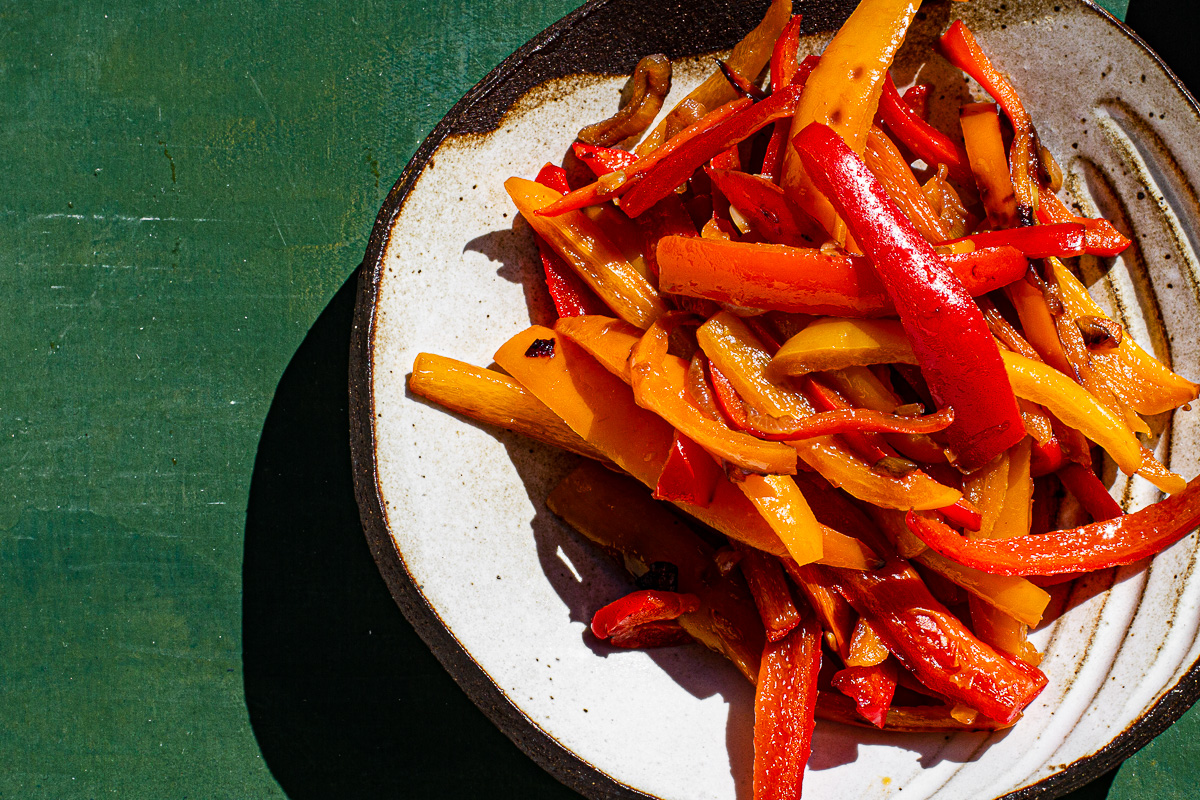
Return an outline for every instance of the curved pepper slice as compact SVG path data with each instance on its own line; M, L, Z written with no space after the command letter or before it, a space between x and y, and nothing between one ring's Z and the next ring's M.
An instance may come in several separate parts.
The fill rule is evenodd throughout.
M814 616L810 611L800 624L781 640L768 643L764 649L755 696L753 791L755 800L799 800L805 765L810 754L818 690L817 678L821 663L821 632Z
M774 642L784 637L800 623L801 616L791 596L782 567L778 560L760 551L735 543L734 547L741 557L738 563L749 586L765 628L768 641Z
M575 142L572 146L572 150L575 156L585 163L597 177L602 177L607 174L629 168L637 161L637 156L630 151L579 142ZM561 191L565 194L569 192L569 188Z
M686 436L676 431L671 449L658 479L653 495L655 499L680 502L707 508L711 504L717 485L726 478L719 466L706 451Z
M770 308L787 312L867 318L895 315L897 309L868 258L806 248L667 235L659 240L656 253L662 291L757 308ZM943 260L970 294L977 297L1019 280L1028 270L1028 259L1013 247L980 249L970 253L943 256Z
M824 235L786 195L782 189L766 178L740 171L713 169L705 170L715 186L749 221L754 232L770 242L790 245L815 244L824 240Z
M1040 671L999 653L976 638L959 620L931 595L914 570L900 559L891 559L883 569L868 573L836 572L839 589L855 609L868 619L889 650L928 688L1002 723L1012 722L1046 685L1047 677Z
M908 528L931 548L959 563L985 572L1006 575L1051 575L1074 572L1085 572L1132 563L1157 553L1186 536L1200 523L1200 478L1192 480L1183 491L1134 513L1072 529L1001 540L964 539L943 523L909 513L906 517Z
M676 619L686 613L696 612L701 604L696 595L654 590L638 590L610 603L597 611L593 616L590 627L596 637L602 639L617 637L641 625L649 623Z
M910 94L920 86L913 86L902 99L889 74L884 80L878 111L879 117L892 134L897 138L914 154L933 168L940 164L945 164L951 177L960 183L969 185L972 177L966 152L949 137L931 125L907 102Z
M1092 255L1110 257L1118 255L1130 245L1131 241L1117 230L1108 219L1100 218L1088 218L1075 215L1056 194L1045 186L1039 186L1038 197L1037 218L1041 224L1075 222L1085 226L1085 252Z
M630 353L630 370L634 395L639 405L654 412L714 455L749 471L764 474L794 474L796 469L795 452L785 445L758 440L746 434L731 430L722 423L709 418L687 399L686 370L677 360L667 358L667 330L656 322L638 342Z
M1085 226L1075 223L1056 223L1056 224L1014 228L973 234L957 239L938 243L938 247L956 247L969 243L976 248L1007 246L1015 247L1030 258L1071 257L1083 254L1086 250Z
M1094 521L1099 522L1117 518L1125 513L1093 471L1079 464L1072 463L1060 469L1057 473L1064 486L1080 503Z
M995 342L980 311L959 280L889 198L861 159L830 129L816 123L806 128L792 141L818 189L835 204L858 243L868 255L893 300L936 404L955 408L956 420L946 433L959 467L969 472L983 465L1025 436L1020 414Z

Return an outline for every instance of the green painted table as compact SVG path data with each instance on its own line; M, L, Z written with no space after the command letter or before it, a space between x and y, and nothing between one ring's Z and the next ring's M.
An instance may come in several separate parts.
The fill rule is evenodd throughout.
M518 45L573 7L574 1L285 3L223 0L202 4L36 1L0 5L0 174L5 189L0 237L2 299L0 505L0 798L570 796L497 732L457 689L405 623L383 586L362 538L351 488L345 381L354 278L377 208L422 138L461 94ZM1193 712L1109 778L1078 794L1078 798L1191 798L1200 772L1200 714ZM1166 42L1173 27L1155 19Z

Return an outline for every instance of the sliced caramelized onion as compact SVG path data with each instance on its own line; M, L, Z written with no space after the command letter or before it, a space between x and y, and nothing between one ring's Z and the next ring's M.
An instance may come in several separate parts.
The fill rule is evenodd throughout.
M1077 318L1076 323L1088 348L1093 349L1111 350L1120 345L1123 337L1123 329L1120 324L1111 319L1101 316L1088 315Z
M644 57L639 61L630 80L632 87L628 100L616 114L605 120L584 127L578 134L578 139L590 145L611 146L643 132L656 117L670 88L672 68L669 60L663 53Z

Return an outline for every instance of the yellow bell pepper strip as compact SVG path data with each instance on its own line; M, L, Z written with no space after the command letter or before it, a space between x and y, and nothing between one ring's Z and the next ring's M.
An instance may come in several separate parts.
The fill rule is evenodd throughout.
M867 318L895 315L896 311L885 287L866 258L826 252L813 248L669 236L658 241L656 257L661 290L667 292L754 308L769 308L785 312ZM995 248L942 257L970 294L978 296L1018 281L1026 272L1029 263L1020 252L1012 248Z
M761 550L777 555L790 553L784 541L790 541L800 554L814 551L812 530L803 526L807 516L802 508L789 509L784 500L797 504L803 497L793 497L787 485L775 486L773 501L765 490L759 498L761 506L747 502L745 484L735 486L728 481L718 481L708 509L689 505L681 506L698 519L735 539L744 541ZM565 353L584 355L583 351L595 354L595 359L571 368L585 372L599 363L615 378L631 383L632 375L628 367L632 348L641 341L618 321L592 317L561 320L565 337L578 336L580 351L563 347ZM821 563L852 569L867 569L875 562L874 554L857 540L825 526L820 526ZM648 486L656 486L666 460L664 454L659 461L647 455L643 463L630 467L621 461L615 461ZM667 373L686 377L687 365L681 359L667 355L661 360ZM734 433L707 416L684 398L688 413L699 415L727 433ZM514 354L533 334L526 331L510 349ZM518 368L530 373L530 366L509 356ZM608 392L628 402L627 398L606 385ZM566 403L563 408L555 411L570 413L574 406ZM772 516L765 518L758 512L761 507ZM512 372L497 355L497 363ZM660 420L663 429L670 432L670 426ZM633 459L638 451L634 450L625 456ZM550 371L550 366L545 364L541 371ZM598 384L602 379L591 376Z
M927 96L929 84L913 86L902 99L889 74L884 81L878 109L879 118L889 131L915 155L932 168L936 168L940 164L946 165L950 176L961 184L969 185L972 178L967 153L949 137L931 125L908 103L909 95L923 86L922 97Z
M759 25L735 46L726 63L732 70L741 75L755 77L759 75L771 56L775 43L792 17L792 0L773 0ZM685 97L643 140L635 150L641 157L659 148L667 140L666 131L673 114L685 104L698 104L707 111L718 107L735 99L736 94L719 69Z
M817 521L798 487L788 475L749 475L737 485L779 537L793 559L802 565L821 560L824 554L824 529Z
M766 554L736 543L734 547L740 557L738 564L747 582L765 628L768 642L775 642L784 637L800 623L801 616L792 599L783 570L778 560Z
M695 171L715 156L746 139L775 120L791 116L795 111L804 87L792 84L776 92L766 99L740 109L718 124L698 134L661 159L621 196L620 207L630 217L635 218L689 180Z
M676 431L672 447L658 479L653 494L655 499L706 507L710 505L715 494L717 485L726 479L724 473L711 456L693 441Z
M1038 666L1042 660L1042 656L1027 638L1028 626L971 594L968 599L972 628L979 638L999 651L1019 659L1033 666Z
M914 570L900 559L892 559L884 568L870 572L837 572L836 577L840 591L857 611L869 620L890 651L930 690L955 702L966 705L1001 723L1012 722L1045 686L1047 679L1040 671L997 652L976 638L959 620L931 595Z
M818 690L818 675L821 665L821 632L814 615L808 610L799 626L777 642L768 642L763 652L755 696L753 800L799 800L805 767L811 750Z
M1037 211L1037 216L1040 223L1045 225L1057 223L1072 222L1085 225L1085 253L1103 257L1112 257L1122 253L1132 242L1117 230L1108 219L1100 218L1093 219L1075 215L1051 189L1041 184L1038 194L1039 200Z
M537 211L539 216L554 216L601 203L619 197L656 165L692 139L719 125L730 116L753 103L749 98L740 98L713 110L674 136L660 147L641 157L629 167L608 173L596 181L572 191Z
M1093 471L1079 464L1070 464L1059 470L1057 474L1064 487L1077 499L1094 521L1099 522L1117 518L1125 513Z
M1003 540L966 540L943 523L909 514L905 520L911 531L930 547L955 562L986 572L1002 575L1053 575L1063 573L1086 572L1134 563L1157 553L1191 533L1200 521L1200 479L1192 479L1185 490L1138 511L1110 520L1088 524L1077 528Z
M979 103L964 105L960 110L960 124L971 169L991 227L998 229L1008 229L1021 225L1021 221L1003 142L997 109L995 103Z
M997 575L964 566L944 556L932 549L927 549L912 560L967 591L970 595L978 598L1027 625L1036 626L1040 621L1050 599L1048 592L1025 579L1017 576ZM925 515L920 516L924 519L933 519Z
M656 561L674 564L678 572L678 589L700 598L699 610L680 616L679 623L698 641L726 657L753 682L756 678L765 636L753 600L744 582L737 574L721 575L713 564L714 549L665 508L651 499L647 492L632 479L587 462L568 475L546 498L549 509L604 550L622 555L623 562L645 572Z
M940 484L918 470L899 477L879 472L857 457L832 437L819 437L791 442L801 460L824 477L832 484L860 500L886 508L927 510L938 509L955 503L962 495L958 490Z
M1085 230L1083 226L1074 223L1057 224L1015 228L978 233L952 240L937 243L939 247L953 247L970 242L977 248L1005 246L1015 247L1029 258L1064 257L1078 256L1085 252Z
M593 616L590 626L593 635L602 640L609 640L611 645L627 648L670 646L689 643L692 638L674 621L686 613L695 613L700 607L700 598L692 594L655 590L639 590L630 593L600 608Z
M1032 225L1038 204L1038 179L1042 155L1041 146L1031 118L1023 106L1012 83L990 61L970 30L957 19L939 39L940 49L947 60L967 73L986 89L1003 108L1014 129L1014 136L1009 152L1009 167L1021 225Z
M767 372L772 359L763 345L742 320L726 311L722 311L712 317L696 330L697 342L715 368L730 380L738 394L759 410L775 417L789 417L800 419L811 416L815 411L804 396L788 385Z
M819 371L831 371L864 364L915 363L915 358L901 323L895 320L853 320L837 317L819 317L800 332L785 342L770 363L773 374L797 376Z
M1162 413L1200 398L1200 385L1177 375L1140 347L1131 336L1125 335L1113 350L1090 350L1089 359L1093 374L1120 400L1139 414L1150 415ZM1089 316L1104 317L1102 310L1091 298L1082 283L1060 262L1052 260L1047 262L1052 274L1048 277L1057 284L1064 309L1074 319Z
M922 235L930 242L940 242L951 235L944 227L940 215L933 208L907 161L896 146L879 127L872 125L868 133L866 147L863 154L864 161L890 197Z
M1186 481L1179 475L1169 470L1158 461L1150 450L1143 445L1142 449L1143 457L1142 465L1137 474L1146 479L1163 492L1169 494L1174 494L1183 490L1186 486Z
M857 154L863 154L867 134L877 110L884 80L919 5L915 0L862 0L827 46L807 82L804 94L793 118L791 133L792 139L814 121L829 127ZM824 227L837 242L845 243L845 226L838 221L837 213L820 188L812 182L793 145L785 153L781 185L804 210Z
M1029 533L1032 521L1031 512L1034 488L1031 476L1031 459L1032 439L1027 437L1008 451L1007 488L1000 513L988 535L991 538L1011 538Z
M991 534L1002 511L1008 488L1009 453L1001 454L990 463L964 478L963 492L966 497L980 511L981 519L979 527L968 535L974 538L994 538Z
M1015 397L1008 383L998 349L977 306L963 286L929 244L894 205L859 157L830 129L818 124L807 126L793 141L810 177L839 210L858 243L868 255L893 300L933 398L940 407L951 406L955 411L955 422L945 433L961 470L968 472L982 466L1025 435Z
M657 292L600 231L596 224L578 211L554 217L539 216L536 212L560 197L559 193L535 182L513 177L505 181L505 187L516 206L535 232L545 240L616 314L631 324L644 329L667 310Z
M587 457L607 462L608 458L573 431L552 411L507 375L434 354L418 353L414 363L408 386L413 393L472 419L506 429Z
M662 324L654 323L631 351L629 361L634 395L639 405L654 412L715 456L750 472L761 474L794 474L796 467L795 453L786 445L758 440L745 434L731 430L723 424L707 417L689 401L686 386L686 368L679 359L667 359L667 330Z
M1136 438L1122 420L1102 405L1085 389L1061 373L1045 364L1002 350L1001 354L1013 391L1020 397L1042 405L1065 424L1078 430L1109 453L1120 469L1131 476L1137 472L1142 462L1141 447Z

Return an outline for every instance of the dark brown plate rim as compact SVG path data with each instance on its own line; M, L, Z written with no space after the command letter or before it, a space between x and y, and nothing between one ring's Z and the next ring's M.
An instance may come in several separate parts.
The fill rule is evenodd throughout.
M676 50L638 42L638 34L626 38L624 47L615 47L592 29L602 24L600 17L637 4L636 0L591 0L517 49L461 98L421 144L384 201L373 228L359 276L350 352L350 438L356 497L368 545L393 598L415 630L466 694L507 737L551 775L575 791L592 798L644 798L650 796L618 782L565 748L520 711L493 682L450 631L418 589L387 529L376 472L371 363L375 329L375 309L389 234L419 176L441 144L452 135L484 133L495 129L512 104L530 89L551 79L579 73L626 74L641 53L666 50L672 58L713 52L733 45L738 34L730 30L674 31ZM1096 779L1139 750L1178 719L1200 698L1200 659L1158 702L1103 748L1036 783L1006 795L1002 800L1051 800ZM1200 106L1162 59L1126 25L1090 0L1075 0L1107 20L1155 61L1198 114ZM819 14L806 16L805 29L833 30L856 4L855 0L832 0ZM754 12L727 9L723 25L735 12L753 25ZM697 4L675 2L672 6L687 5L694 14ZM669 16L656 6L656 17ZM593 46L604 40L606 48Z

